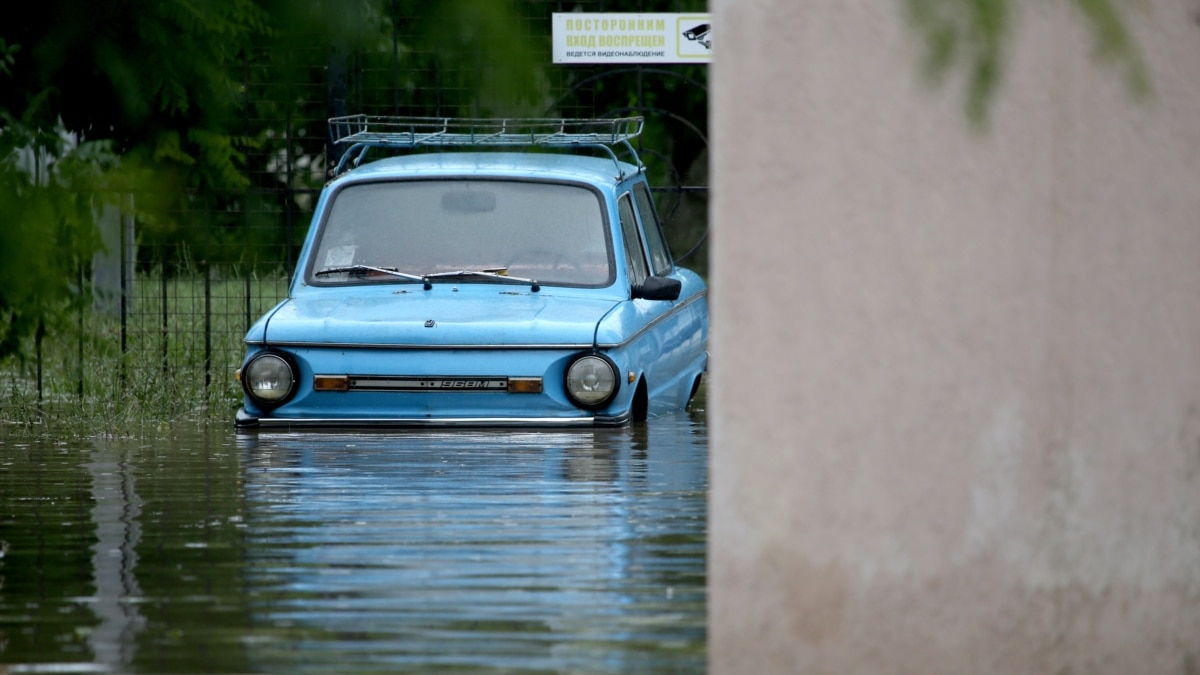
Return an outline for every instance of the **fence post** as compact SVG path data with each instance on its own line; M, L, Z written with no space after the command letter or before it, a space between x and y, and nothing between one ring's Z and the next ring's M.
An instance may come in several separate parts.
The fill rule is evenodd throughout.
M252 290L251 273L246 271L244 284L245 286L245 328L243 332L248 332L252 324Z
M289 275L289 286L291 281L293 253L294 196L295 192L293 170L294 161L292 147L293 143L292 130L292 113L290 105L286 114L285 139L286 146L285 150L286 164L285 168L287 184L284 189L285 205L285 249Z
M120 220L119 233L119 259L120 279L119 283L120 299L119 309L120 355L118 362L118 382L122 391L118 394L123 394L126 380L128 297L131 285L128 281L129 271L128 239L126 231L126 217L133 218L122 211L119 216ZM125 205L125 199L120 197L121 204Z
M243 135L250 138L250 108L249 104L250 94L249 60L248 54L243 52L243 77L242 88L243 94ZM245 333L249 330L251 318L251 296L252 292L251 275L255 266L253 262L248 262L243 272L245 279ZM242 205L241 209L242 223L246 239L250 240L251 221L250 212L250 196L252 188L248 185L242 194ZM242 259L244 262L248 258L253 261L256 257L247 255L243 249Z
M168 299L167 265L166 256L166 246L164 242L160 247L160 266L161 327L162 345L162 371L164 375L169 371L169 332Z
M36 365L37 387L37 409L41 411L43 400L43 352L42 347L45 331L44 322L39 319L35 335L35 351Z
M78 347L77 394L80 401L82 403L84 396L84 303L80 302L77 307L78 317L77 321L78 337ZM83 263L79 260L77 268L77 280L79 292L82 296L85 281Z
M211 268L206 261L203 265L204 283L204 349L205 391L207 395L211 382L211 363L212 359L211 334Z

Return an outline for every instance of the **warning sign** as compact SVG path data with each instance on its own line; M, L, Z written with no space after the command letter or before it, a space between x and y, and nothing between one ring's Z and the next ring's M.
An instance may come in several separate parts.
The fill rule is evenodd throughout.
M553 44L553 62L561 64L634 63L711 63L713 43L710 13L553 13L552 18Z

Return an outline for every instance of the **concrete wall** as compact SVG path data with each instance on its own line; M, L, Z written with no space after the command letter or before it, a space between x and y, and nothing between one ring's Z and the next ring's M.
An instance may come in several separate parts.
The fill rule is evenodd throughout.
M1200 673L1200 31L1195 0L1123 2L1154 81L1154 100L1132 101L1119 77L1095 64L1085 24L1067 0L1021 4L1004 83L985 134L970 131L958 87L932 91L921 84L917 39L904 22L901 3L872 0L711 0L721 44L711 71L713 157L713 363L711 379L710 658L712 673Z

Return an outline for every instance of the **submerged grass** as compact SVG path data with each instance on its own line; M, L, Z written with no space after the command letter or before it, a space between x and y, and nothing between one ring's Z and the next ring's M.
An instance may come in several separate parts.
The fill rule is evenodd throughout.
M135 435L140 427L169 425L181 421L231 422L242 395L234 376L244 350L242 339L250 324L286 295L286 274L232 278L214 272L170 278L157 274L138 275L122 309L120 300L98 300L87 309L73 313L63 328L38 343L30 340L19 356L0 362L0 425L52 429L57 433L118 436Z

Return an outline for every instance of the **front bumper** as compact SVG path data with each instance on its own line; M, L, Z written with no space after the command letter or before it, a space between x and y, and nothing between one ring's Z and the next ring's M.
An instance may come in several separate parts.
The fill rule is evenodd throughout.
M259 416L250 415L244 408L239 408L235 418L235 426L240 431L301 429L428 428L446 427L451 428L573 428L618 427L627 425L632 419L627 411L620 415L595 415L564 417L382 417L310 418Z

